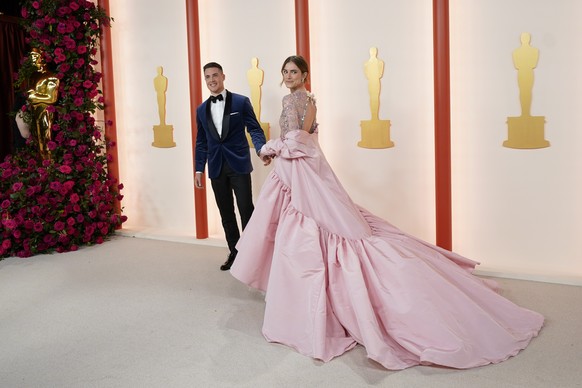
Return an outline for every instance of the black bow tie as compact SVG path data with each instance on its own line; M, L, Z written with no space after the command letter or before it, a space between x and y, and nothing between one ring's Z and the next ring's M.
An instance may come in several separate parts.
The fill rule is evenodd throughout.
M210 96L210 98L209 98L212 103L215 103L217 101L222 101L223 99L223 98L222 94L220 94L216 96Z

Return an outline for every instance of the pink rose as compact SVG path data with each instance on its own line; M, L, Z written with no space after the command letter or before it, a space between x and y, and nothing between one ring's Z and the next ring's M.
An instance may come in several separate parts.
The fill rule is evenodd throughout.
M8 220L3 220L2 224L4 225L7 230L15 229L17 226L17 224L15 220L11 219L6 219Z
M73 189L72 188L74 185L74 181L69 180L69 181L64 182L63 185L67 190Z
M59 171L65 174L68 174L72 172L72 168L70 166L66 165L62 165L59 167Z
M53 181L49 183L49 187L50 189L55 191L59 191L61 187L61 183L58 181Z
M2 242L2 248L6 250L8 250L11 246L12 245L10 240L6 239Z

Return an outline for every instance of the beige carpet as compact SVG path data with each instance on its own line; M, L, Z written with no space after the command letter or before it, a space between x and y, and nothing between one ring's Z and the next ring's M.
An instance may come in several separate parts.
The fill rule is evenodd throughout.
M315 361L281 345L267 343L260 334L264 304L261 294L243 285L226 273L218 270L226 255L226 249L222 247L116 236L106 243L65 254L43 255L25 259L11 258L0 261L0 387L354 387L518 387L582 387L582 287L503 279L499 279L505 296L519 304L544 314L547 320L545 328L525 351L503 363L464 371L432 367L416 367L397 372L385 370L367 359L363 347L358 347L328 363Z

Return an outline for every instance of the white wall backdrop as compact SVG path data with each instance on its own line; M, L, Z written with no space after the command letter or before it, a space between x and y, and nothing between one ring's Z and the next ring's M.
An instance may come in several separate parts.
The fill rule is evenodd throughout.
M165 235L195 235L193 192L193 172L190 126L185 1L124 0L110 2L111 15L114 19L112 32L114 63L120 180L124 185L122 206L129 219L123 228L140 230ZM153 137L153 126L159 123L156 93L153 84L158 66L162 66L168 80L166 122L174 126L174 139L177 147L164 149L152 147Z
M312 91L317 95L320 129L320 141L330 163L355 202L388 220L404 230L432 242L435 238L434 179L434 142L432 28L432 2L428 0L417 0L409 2L364 0L358 1L357 6L340 4L332 0L321 0L310 2ZM391 120L391 138L396 146L386 149L366 149L356 146L361 139L360 120L370 120L368 84L364 71L364 63L369 59L371 46L378 48L378 58L384 61L384 74L381 80L380 107L380 120Z
M582 277L582 210L579 202L582 197L582 155L580 151L582 133L577 115L582 105L582 79L579 74L582 55L579 49L582 33L579 17L582 13L582 3L574 0L555 2L541 0L487 1L451 0L450 7L453 160L453 248L460 253L481 261L482 267L511 273L534 274L537 278ZM531 45L539 49L539 61L534 73L532 115L546 117L545 136L552 146L543 149L521 150L502 147L503 141L507 139L507 116L520 116L519 90L517 84L517 74L512 61L512 51L519 47L521 32L531 33Z
M482 262L483 272L546 280L569 281L582 278L581 220L582 158L577 150L582 134L574 117L581 102L582 82L576 71L582 55L576 48L582 33L575 17L581 14L582 4L572 0L555 3L542 0L488 1L450 0L453 161L453 250ZM334 170L356 202L412 234L434 243L435 232L432 13L432 1L361 0L356 4L325 0L310 1L312 90L317 98L321 144ZM129 0L111 3L118 126L121 181L125 184L123 205L129 219L124 229L165 237L180 236L195 240L185 6L185 0ZM202 65L212 60L223 64L228 90L249 95L246 73L254 56L264 72L261 121L270 123L272 136L279 136L278 122L282 97L289 91L279 84L282 60L295 52L294 0L199 0ZM546 116L546 136L552 147L539 150L515 150L501 147L507 135L506 117L520 115L516 73L510 55L519 45L520 32L531 32L533 46L540 49L540 59L535 74L532 114ZM394 148L377 150L359 148L360 121L370 119L367 81L363 70L371 47L378 47L378 58L385 62L380 101L380 119L390 120ZM154 79L157 66L162 66L169 83L167 94L167 122L174 125L175 148L165 149L152 148L152 126L158 123ZM222 231L211 188L208 184L209 225L211 236L220 243ZM269 170L254 156L253 188L256 197Z

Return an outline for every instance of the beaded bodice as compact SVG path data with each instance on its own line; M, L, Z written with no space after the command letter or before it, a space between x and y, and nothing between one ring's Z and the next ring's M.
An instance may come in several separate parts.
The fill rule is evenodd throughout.
M284 137L289 131L302 129L307 107L308 101L314 101L312 94L304 90L298 90L285 96L282 102L283 107L280 119L281 137ZM317 132L317 124L315 119L310 131L311 132Z

